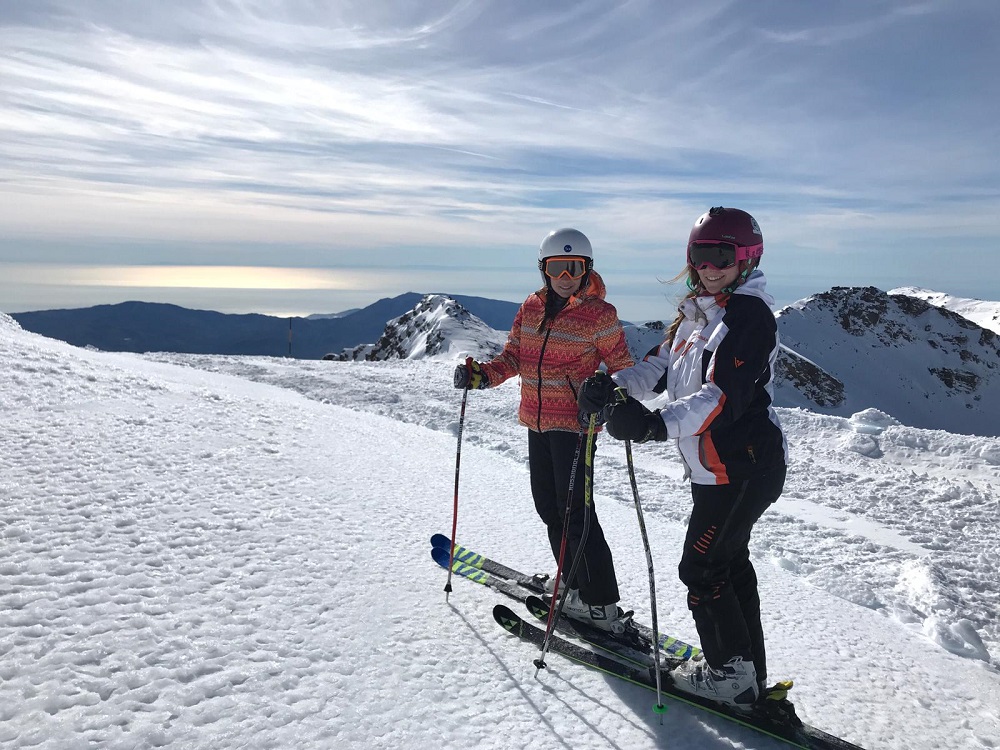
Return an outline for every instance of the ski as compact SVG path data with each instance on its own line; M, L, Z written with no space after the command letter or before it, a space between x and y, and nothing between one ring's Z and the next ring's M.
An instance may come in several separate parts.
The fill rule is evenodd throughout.
M651 641L642 639L635 629L627 630L625 634L614 635L561 615L555 627L558 631L609 653L616 657L639 667L647 668L653 665L653 658L651 654ZM537 619L547 623L550 609L548 602L535 595L529 595L524 602L529 612Z
M473 569L468 572L481 571L489 573L496 577L510 581L515 581L527 590L512 594L507 593L513 598L524 601L528 595L533 594L539 597L544 593L544 576L529 576L460 545L456 544L455 549L456 567L459 560ZM697 657L701 652L698 647L688 644L672 636L659 634L659 647L667 656L688 659ZM446 535L436 534L431 538L432 552L436 561L447 570L450 557L451 541ZM649 658L647 663L652 663L651 649L647 646L655 639L651 628L641 623L632 621L641 641L645 642ZM473 576L454 568L453 572L472 578ZM440 558L442 553L434 553L435 549L444 550L443 562ZM495 584L491 587L499 589Z
M456 543L454 553L454 560L476 569L482 570L495 576L512 581L529 590L539 594L545 593L545 583L548 579L548 575L539 575L529 576L506 566ZM451 556L451 541L446 535L436 534L431 537L432 549L444 549L448 554L448 560Z
M527 589L515 581L495 575L481 568L460 561L457 556L451 568L452 572L472 581L486 586L506 595L513 599L523 602L526 598L532 594L532 590ZM432 547L431 556L440 566L447 570L451 558L449 548L439 547Z
M605 632L568 618L564 614L561 619L566 625L563 630L569 630L580 639L594 644L595 640L610 640L630 651L637 652L634 656L623 650L623 656L641 666L653 666L653 659L651 646L653 634L651 629L630 619L628 629L624 637L610 636ZM699 656L701 652L699 648L690 645L671 636L661 635L659 641L660 650L672 659L687 660ZM524 602L530 613L540 620L547 620L550 606L548 600L535 595L529 595Z
M761 701L752 713L740 711L676 689L669 674L661 674L661 692L674 700L695 707L763 734L773 737L802 750L864 750L859 746L804 724L796 725L779 717L795 715L787 712L782 690L776 690L774 694L778 699ZM549 652L558 654L577 663L650 690L656 691L655 673L648 668L625 664L553 634L549 639ZM495 605L493 612L494 618L504 629L541 648L545 638L544 630L525 621L505 605ZM675 658L667 668L672 669L684 662ZM780 686L787 690L791 683L784 683Z
M563 615L555 626L558 631L582 641L605 652L610 656L644 668L652 665L653 660L650 654L649 641L644 642L645 648L638 647L608 633L582 625L578 627L574 621ZM453 572L472 581L486 586L526 604L531 612L541 619L548 617L548 605L542 600L520 586L513 581L495 576L481 569L456 561L453 566ZM450 558L448 549L441 547L434 547L431 552L435 561L446 569Z

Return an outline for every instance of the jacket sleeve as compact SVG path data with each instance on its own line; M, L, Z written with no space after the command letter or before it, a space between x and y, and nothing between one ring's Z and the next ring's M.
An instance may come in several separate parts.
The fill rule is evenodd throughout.
M615 372L612 378L617 385L624 387L630 396L639 400L645 400L659 395L658 391L654 390L660 382L669 364L669 352L663 350L662 345L655 352L648 355L641 361L628 368Z
M602 361L606 364L609 373L613 373L632 366L633 362L627 343L626 337L615 307L610 304L605 304L603 312L600 318L595 337L595 344Z
M510 378L520 373L520 347L522 322L526 305L522 304L515 317L506 343L500 354L490 361L482 364L482 369L488 380L490 387L496 386Z
M669 404L660 411L670 437L688 437L731 424L745 414L753 401L760 377L770 377L768 370L771 356L777 344L776 323L770 309L760 300L753 298L734 298L723 319L723 324L716 330L706 348L705 381L700 391Z

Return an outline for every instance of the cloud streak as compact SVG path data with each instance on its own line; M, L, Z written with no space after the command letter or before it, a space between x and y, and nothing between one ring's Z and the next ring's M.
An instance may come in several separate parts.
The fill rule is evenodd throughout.
M828 249L830 228L845 238L897 233L898 244L919 242L924 228L950 237L999 237L984 217L1000 214L1000 181L996 172L1000 92L992 75L991 46L1000 18L992 3L880 2L863 7L806 7L790 0L763 4L624 2L393 2L337 3L185 0L156 6L97 0L52 0L0 12L0 232L25 239L115 238L187 242L281 242L350 251L444 247L531 248L552 225L577 224L621 250L622 263L681 241L694 215L720 201L755 211L768 233L808 253ZM125 244L81 262L134 262ZM289 245L289 265L312 264Z

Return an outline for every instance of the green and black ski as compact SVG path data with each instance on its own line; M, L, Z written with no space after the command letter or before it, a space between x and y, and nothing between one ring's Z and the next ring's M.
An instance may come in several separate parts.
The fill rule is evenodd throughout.
M791 686L791 682L779 683L749 711L740 711L682 691L675 687L668 671L683 663L682 659L667 659L666 674L661 673L661 691L671 699L697 708L780 740L802 750L863 750L863 748L798 721L790 704L784 696ZM652 669L623 663L553 634L549 637L548 650L590 668L650 690L656 691L656 676ZM504 629L541 648L545 638L545 630L525 621L508 607L498 604L493 611L494 618Z

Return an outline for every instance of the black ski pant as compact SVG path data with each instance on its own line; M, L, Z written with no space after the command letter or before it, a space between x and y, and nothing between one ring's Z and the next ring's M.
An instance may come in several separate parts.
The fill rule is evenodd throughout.
M749 543L752 527L768 506L781 495L786 475L785 466L763 475L718 486L692 484L693 506L679 569L680 579L688 587L688 605L692 612L706 659L712 668L719 668L736 655L753 661L759 683L766 681L766 656L756 573L749 557Z
M531 488L536 511L546 526L549 542L557 563L563 535L563 526L567 502L572 503L563 570L564 581L572 588L578 588L582 601L594 605L616 604L620 598L612 555L599 522L592 496L590 506L590 526L574 581L565 581L583 536L585 507L586 436L584 436L573 488L570 495L570 479L579 438L579 434L563 431L537 432L529 429L528 450ZM594 440L590 465L597 448Z

